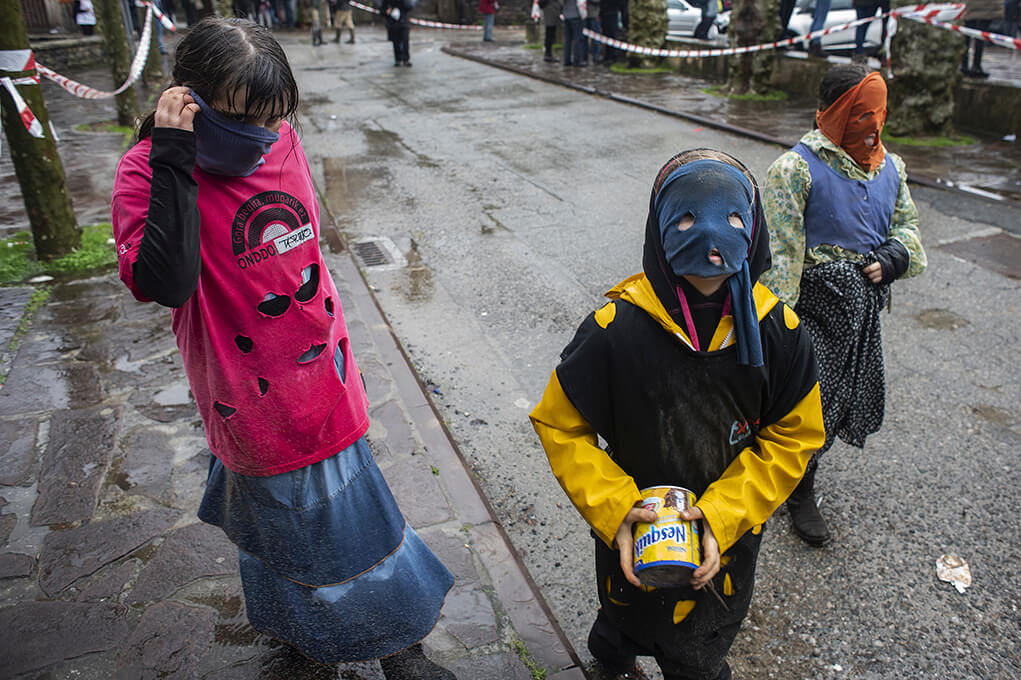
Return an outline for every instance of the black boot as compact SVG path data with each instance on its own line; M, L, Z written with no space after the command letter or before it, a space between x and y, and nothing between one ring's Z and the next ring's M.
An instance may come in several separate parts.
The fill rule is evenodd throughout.
M787 506L790 516L794 532L806 543L813 546L821 546L830 540L831 536L824 520L817 507L814 489L814 480L816 469L814 468L807 472L787 501Z
M391 656L380 659L380 663L384 675L387 680L457 680L454 673L430 661L425 655L421 644L416 644Z
M340 43L341 31L338 27L336 30L335 28L335 34L334 38L332 42L336 43Z

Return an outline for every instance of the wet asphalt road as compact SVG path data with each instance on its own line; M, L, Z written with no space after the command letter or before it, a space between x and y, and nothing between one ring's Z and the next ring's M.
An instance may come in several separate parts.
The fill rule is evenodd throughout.
M465 61L439 52L451 34L412 30L412 69L395 69L381 31L362 30L357 44L311 48L303 35L283 38L303 94L302 126L307 150L326 205L349 240L388 238L405 261L365 270L378 300L523 559L579 653L588 659L584 641L595 610L590 535L554 480L527 419L562 349L585 314L601 304L601 292L639 269L643 225L653 173L677 150L707 145L733 153L761 177L780 149ZM924 276L897 284L884 326L889 389L885 428L861 452L838 444L823 460L817 489L837 540L825 549L809 549L791 535L783 509L767 526L753 608L729 657L738 678L1006 678L1021 675L1019 476L1016 453L1021 440L1019 242L1000 228L1020 223L1018 212L920 189L915 191L931 267ZM944 553L957 553L970 564L975 584L963 595L936 578L935 562Z

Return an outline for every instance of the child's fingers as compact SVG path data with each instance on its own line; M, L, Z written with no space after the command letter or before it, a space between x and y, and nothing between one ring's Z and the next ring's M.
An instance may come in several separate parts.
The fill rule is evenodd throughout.
M637 587L642 585L633 570L633 563L634 559L633 552L633 543L629 541L627 546L621 545L619 553L620 555L620 565L623 573L628 582Z

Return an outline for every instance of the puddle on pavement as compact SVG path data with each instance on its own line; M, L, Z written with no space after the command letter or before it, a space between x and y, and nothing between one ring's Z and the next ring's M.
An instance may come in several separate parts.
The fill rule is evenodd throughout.
M373 158L377 157L392 158L401 157L406 153L416 158L416 163L419 167L438 168L440 164L426 155L416 151L404 142L400 135L390 130L373 128L363 128L368 148L368 157Z
M344 222L346 217L355 210L360 199L367 194L370 188L386 186L390 174L384 167L348 167L343 158L327 157L323 159L325 183L325 200L330 211L338 221Z
M921 311L914 315L915 320L920 326L937 330L956 330L964 327L970 324L968 320L952 311L947 309L939 309L930 308Z
M422 257L418 249L417 243L412 240L411 248L406 254L407 266L400 270L399 274L392 287L393 291L402 296L409 302L423 302L431 299L434 291L434 275L431 269L422 262Z

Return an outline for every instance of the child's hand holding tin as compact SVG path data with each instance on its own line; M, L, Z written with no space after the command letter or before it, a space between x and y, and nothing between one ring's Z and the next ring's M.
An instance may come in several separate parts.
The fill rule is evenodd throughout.
M628 582L637 587L641 588L642 584L634 572L634 541L633 528L636 523L643 522L647 523L654 522L657 518L656 512L644 508L637 504L629 511L616 533L614 541L614 547L619 550L620 562L621 569Z
M692 506L680 512L681 518L688 521L702 520L701 524L703 532L702 539L702 564L693 572L690 583L694 590L699 590L706 586L719 571L720 567L720 555L718 542L712 530L701 509L696 506Z

